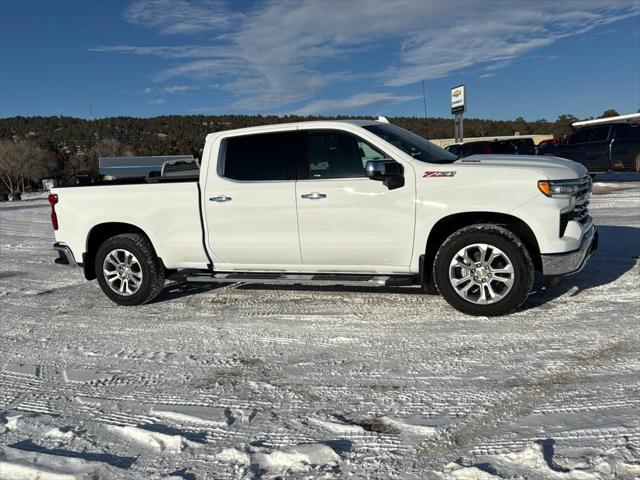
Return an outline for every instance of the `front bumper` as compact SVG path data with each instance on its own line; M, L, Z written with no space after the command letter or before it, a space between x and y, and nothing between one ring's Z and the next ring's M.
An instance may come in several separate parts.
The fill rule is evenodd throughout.
M595 226L592 226L588 233L584 235L579 248L570 252L555 254L545 254L541 255L542 265L542 272L545 276L552 277L557 277L564 276L576 273L582 270L593 253L597 250L598 244L598 232Z
M72 266L77 266L77 263L71 250L65 243L57 242L53 244L53 249L57 252L59 256L54 261L56 264Z

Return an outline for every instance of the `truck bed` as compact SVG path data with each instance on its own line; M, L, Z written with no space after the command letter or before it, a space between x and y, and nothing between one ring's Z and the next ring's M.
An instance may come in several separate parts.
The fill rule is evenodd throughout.
M57 188L53 191L59 198L56 210L59 222L59 233L71 249L76 260L80 262L86 250L86 243L92 230L110 223L129 224L140 229L148 236L158 255L168 269L181 268L206 268L207 261L202 242L202 227L199 212L199 198L198 185L195 180L180 178L150 183L143 181L108 182L75 187Z

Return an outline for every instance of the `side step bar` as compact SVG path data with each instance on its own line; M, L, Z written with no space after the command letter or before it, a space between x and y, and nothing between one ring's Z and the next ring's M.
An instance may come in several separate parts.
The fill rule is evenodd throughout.
M293 285L300 284L323 285L366 286L384 287L389 286L407 286L419 284L419 277L415 275L364 275L342 274L291 274L269 273L203 273L189 275L185 278L187 282L198 283L236 283L241 282L267 284Z

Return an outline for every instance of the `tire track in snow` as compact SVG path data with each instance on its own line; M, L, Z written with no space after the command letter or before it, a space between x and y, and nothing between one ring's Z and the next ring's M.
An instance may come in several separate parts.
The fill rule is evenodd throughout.
M484 414L467 422L461 422L459 427L446 432L432 440L424 443L418 447L418 453L426 463L433 467L441 469L444 465L459 458L461 454L477 440L484 437L488 437L490 432L500 424L531 414L540 403L564 389L567 384L575 383L581 376L576 374L576 369L581 369L593 365L597 362L613 361L618 357L632 349L627 339L622 339L596 349L571 357L558 372L550 374L517 388L519 392L490 407Z

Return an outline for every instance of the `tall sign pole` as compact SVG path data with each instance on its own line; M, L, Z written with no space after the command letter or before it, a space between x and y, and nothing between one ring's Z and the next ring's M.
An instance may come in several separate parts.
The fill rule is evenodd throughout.
M466 92L465 85L461 85L451 89L451 111L454 116L454 131L455 143L462 143L464 138L463 129L463 115L466 110Z

